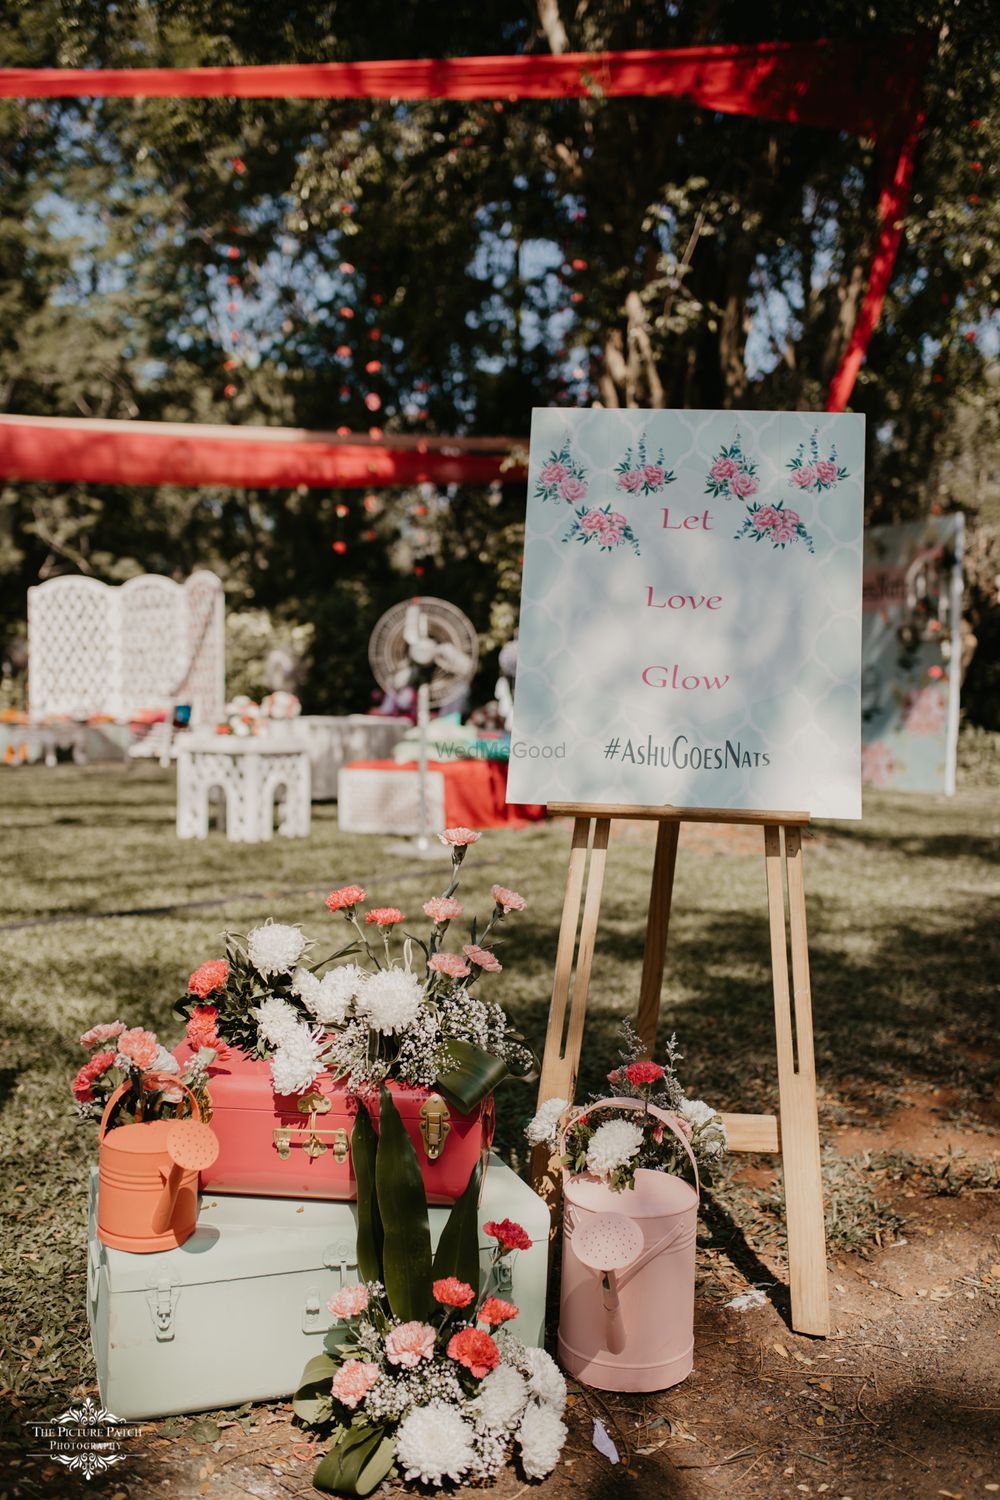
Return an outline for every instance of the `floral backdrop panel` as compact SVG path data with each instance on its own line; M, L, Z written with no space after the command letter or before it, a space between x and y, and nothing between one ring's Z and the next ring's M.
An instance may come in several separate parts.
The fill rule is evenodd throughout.
M907 790L954 794L959 712L959 642L955 633L961 619L963 516L947 515L907 524L871 528L865 533L862 648L862 778L866 785Z
M537 409L533 412L519 650L508 793L513 802L567 801L807 811L816 816L856 818L861 814L861 638L864 418L860 415L788 412L592 410Z

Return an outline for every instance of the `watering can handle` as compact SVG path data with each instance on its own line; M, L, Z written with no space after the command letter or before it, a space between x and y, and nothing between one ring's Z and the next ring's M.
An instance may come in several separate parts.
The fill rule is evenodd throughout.
M589 1115L598 1109L621 1108L646 1111L654 1115L673 1133L684 1149L693 1168L696 1192L700 1201L700 1178L696 1160L688 1140L677 1124L673 1116L651 1104L647 1106L644 1101L630 1097L614 1097L578 1107L559 1133L559 1144L560 1156L565 1152L565 1137L571 1127L581 1115Z
M175 1074L152 1071L142 1074L142 1081L151 1078L164 1080L185 1090L190 1097L192 1105L192 1118L200 1121L201 1117L197 1100L192 1090ZM130 1083L126 1082L119 1086L109 1098L102 1115L99 1131L99 1142L105 1138L107 1122L114 1104L130 1087Z

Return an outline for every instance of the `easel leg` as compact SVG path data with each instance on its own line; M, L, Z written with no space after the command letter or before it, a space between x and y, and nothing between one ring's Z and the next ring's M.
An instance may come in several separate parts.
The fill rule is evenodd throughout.
M659 822L650 893L643 964L636 1027L648 1057L653 1058L660 1010L665 953L668 933L680 826L679 821Z
M829 1334L825 1230L821 1173L800 829L788 825L784 829L785 849L782 853L780 827L769 825L764 830L780 1107L780 1133L784 1178L792 1325L797 1331L818 1335ZM787 872L794 1003L789 988L783 873Z
M538 1095L539 1104L552 1097L573 1098L581 1053L588 992L602 892L610 825L610 819L596 818L578 947L576 939L591 820L579 817L575 821L557 953L553 990ZM545 1145L534 1148L531 1164L532 1186L554 1207L557 1202L561 1179L558 1159ZM573 969L574 951L576 955L575 975Z

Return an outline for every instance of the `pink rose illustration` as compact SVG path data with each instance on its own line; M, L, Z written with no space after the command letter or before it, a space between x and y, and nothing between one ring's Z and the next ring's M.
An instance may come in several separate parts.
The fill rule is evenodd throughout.
M816 480L816 470L811 466L805 465L791 471L791 482L802 489L810 489Z
M613 548L619 545L621 540L621 536L619 532L612 528L606 527L596 534L601 545L608 548Z
M621 531L625 530L628 524L627 517L620 513L616 512L611 512L607 517L607 525Z
M795 535L795 528L784 521L780 521L773 529L771 533L772 540L777 544L785 544L791 541Z
M549 462L540 472L539 479L544 486L549 487L558 485L566 478L569 472L565 466L557 462Z
M781 513L789 523L796 527L801 521L799 514L788 508Z
M601 510L593 509L580 518L580 525L582 530L589 533L597 532L605 526L606 518Z
M576 503L585 499L588 493L586 484L571 475L563 479L558 485L558 492L563 499L570 503Z
M728 481L730 490L735 495L744 499L751 497L756 494L759 488L758 482L752 475L742 472L737 472L729 477Z
M884 743L876 742L863 746L861 754L861 774L863 783L880 788L890 787L896 769L896 762L891 750Z
M643 475L642 471L636 470L626 471L626 472L619 476L617 483L618 487L628 492L634 493L640 489L643 483Z
M710 470L712 477L718 480L727 480L736 475L739 471L737 463L730 457L722 457L715 462Z
M651 488L655 488L663 484L665 477L665 471L663 467L657 464L647 464L642 471L642 474L646 485Z
M831 461L826 459L817 461L814 467L816 476L819 481L825 484L829 485L833 483L837 480L838 474L837 465Z
M925 687L919 690L908 692L904 699L902 715L904 725L911 733L932 735L937 733L943 728L947 718L947 702L944 694L934 687Z
M779 513L773 506L763 506L752 516L752 525L759 531L766 530L776 525L779 520Z

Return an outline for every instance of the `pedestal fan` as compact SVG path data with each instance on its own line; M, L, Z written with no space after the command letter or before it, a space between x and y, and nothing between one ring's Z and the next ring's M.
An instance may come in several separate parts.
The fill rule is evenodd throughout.
M431 853L427 822L427 761L428 727L431 708L447 704L469 688L478 663L478 641L473 625L460 609L441 599L418 597L393 606L376 623L369 642L369 661L376 680L385 693L397 693L406 686L416 690L418 738L418 835L415 847L419 854Z

